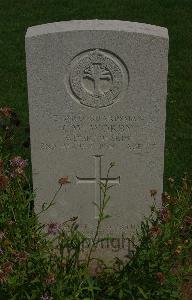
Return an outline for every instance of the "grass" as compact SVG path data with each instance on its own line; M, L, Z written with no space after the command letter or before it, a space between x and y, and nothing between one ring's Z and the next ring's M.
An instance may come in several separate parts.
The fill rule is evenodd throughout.
M109 216L104 213L110 200L110 186L107 179L101 186L103 200L100 205L95 204L99 214L97 229L91 241L78 228L78 217L73 217L60 224L56 223L42 224L38 221L38 217L33 210L33 202L34 196L30 185L30 181L26 175L27 162L19 156L12 157L11 150L16 142L15 130L17 126L16 117L10 109L0 110L0 120L2 125L0 131L0 264L0 300L79 300L155 300L191 300L192 293L185 294L184 287L190 287L190 278L192 274L191 256L192 244L192 183L186 175L182 179L179 190L175 189L175 181L169 177L169 188L168 193L162 193L162 208L157 210L155 202L156 190L151 190L152 203L150 216L144 219L137 231L136 237L137 243L133 242L132 250L127 252L127 258L123 261L115 259L112 266L108 266L102 261L95 258L94 253L97 246L100 241L98 233L102 222ZM58 188L51 202L43 205L41 213L50 208L57 200L57 195L64 186L69 183L68 178L64 177L58 180ZM89 246L86 250L87 255L82 256L85 242ZM111 162L107 174L107 178L114 164Z
M0 105L14 107L20 114L23 128L28 127L28 117L27 88L25 62L24 39L27 27L50 22L75 19L114 19L127 20L147 23L167 27L169 31L170 41L169 64L168 90L167 105L166 139L165 154L165 178L172 176L177 180L187 171L192 176L192 157L191 153L192 145L192 80L191 82L192 74L192 41L191 37L192 27L192 4L191 0L99 0L92 1L84 0L79 1L75 0L68 1L64 0L33 0L29 1L17 0L1 0L0 7L0 45L1 49L0 56ZM22 141L26 139L26 134L24 130L20 137L20 142L17 148L19 153L23 153L29 157L29 150L23 149L22 145Z

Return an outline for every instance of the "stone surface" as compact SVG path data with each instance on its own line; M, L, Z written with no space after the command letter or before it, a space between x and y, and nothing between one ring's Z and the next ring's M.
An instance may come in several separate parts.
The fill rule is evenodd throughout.
M64 176L68 176L71 183L62 188L56 199L56 204L45 213L41 215L41 221L46 223L53 222L62 222L74 216L78 216L80 228L92 238L98 219L98 211L92 202L101 203L103 194L100 190L99 182L105 182L108 168L111 162L116 162L109 175L109 183L114 186L109 190L111 198L107 211L112 217L105 221L100 232L100 236L112 236L113 240L98 245L97 254L107 259L116 256L123 257L128 251L128 239L144 216L148 214L152 200L150 196L150 190L157 189L157 202L160 206L160 198L163 187L164 150L168 60L168 36L167 29L151 25L119 21L69 21L42 25L29 28L26 35L26 52L28 87L31 139L31 148L34 191L36 192L35 209L39 211L43 203L51 200L59 186L58 179Z

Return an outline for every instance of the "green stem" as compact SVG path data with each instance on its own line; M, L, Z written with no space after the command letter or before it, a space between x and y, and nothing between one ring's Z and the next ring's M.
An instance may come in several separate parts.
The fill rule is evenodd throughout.
M42 209L42 211L40 211L37 215L37 216L43 212L49 209L54 203L54 201L60 191L62 187L62 186L61 184L58 190L57 190L53 198L47 207Z
M87 268L89 265L91 260L91 256L96 243L95 243L98 236L100 226L103 219L103 213L106 205L105 201L107 193L108 181L110 171L113 166L114 165L110 165L110 167L108 169L106 181L104 186L103 199L102 203L100 203L99 212L99 218L97 224L96 231L90 249L87 260Z

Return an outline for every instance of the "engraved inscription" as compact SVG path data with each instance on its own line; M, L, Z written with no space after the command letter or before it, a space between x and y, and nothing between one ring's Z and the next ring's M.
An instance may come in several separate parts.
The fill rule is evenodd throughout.
M101 183L105 184L107 179L109 185L110 184L114 184L112 185L120 184L120 176L119 176L115 178L102 178L101 175L101 155L95 155L95 176L91 178L90 177L84 178L76 177L77 181L77 184L94 184L95 186L95 203L99 205L101 204L102 198L100 184ZM95 205L95 218L98 218L98 209Z
M146 120L139 115L138 116L121 113L117 114L99 114L83 115L78 113L70 115L63 116L58 114L53 116L52 117L55 127L62 132L62 143L60 139L59 143L60 147L66 150L71 149L87 150L86 149L97 151L104 150L113 150L116 146L116 148L123 147L132 152L136 152L140 153L143 149L144 144L142 144L147 142L147 138L144 134L142 130L145 126Z
M99 49L89 50L79 54L72 60L71 64L71 68L69 78L69 84L71 92L73 96L80 103L85 106L95 108L100 108L109 106L116 102L122 92L125 85L128 85L128 73L123 63L113 54L103 50Z
M40 146L42 151L54 151L55 149L72 150L87 150L92 151L93 154L102 151L108 150L113 151L113 149L122 149L136 154L147 153L151 151L156 151L158 145L157 144L155 135L151 132L150 136L145 133L147 126L150 126L150 118L147 116L121 113L115 114L100 114L96 113L87 115L85 114L74 113L69 115L63 115L62 113L54 114L49 113L47 116L51 121L54 128L60 138L58 139L53 138L52 142L48 139L42 140Z

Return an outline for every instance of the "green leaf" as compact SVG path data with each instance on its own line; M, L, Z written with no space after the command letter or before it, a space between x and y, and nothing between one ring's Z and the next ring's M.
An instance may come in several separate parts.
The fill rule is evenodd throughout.
M99 210L100 210L100 206L95 202L94 201L92 202L98 209Z
M106 219L111 217L112 216L108 214L103 217Z
M144 292L142 288L138 287L138 289L141 294L144 298L145 299L150 299L148 297Z

